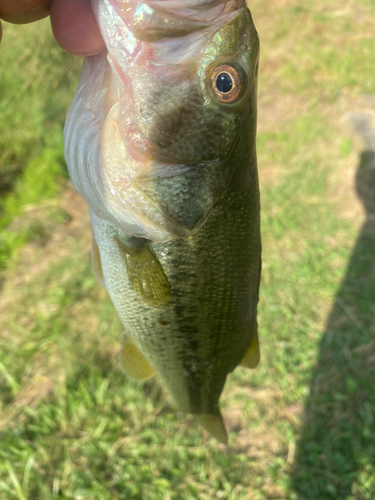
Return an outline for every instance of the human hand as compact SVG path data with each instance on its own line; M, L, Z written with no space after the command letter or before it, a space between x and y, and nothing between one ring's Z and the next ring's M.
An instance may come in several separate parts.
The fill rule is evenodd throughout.
M90 0L0 0L0 18L6 21L17 24L29 23L43 18L50 14L52 29L57 42L63 49L73 54L80 55L87 55L97 53L104 49L104 42L90 5ZM0 26L0 41L1 39L1 24Z

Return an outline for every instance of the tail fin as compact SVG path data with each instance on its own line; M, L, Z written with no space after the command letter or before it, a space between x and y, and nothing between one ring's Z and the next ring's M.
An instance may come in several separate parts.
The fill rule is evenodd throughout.
M216 438L219 442L223 444L227 444L227 431L226 431L222 416L219 412L218 414L201 414L195 415L197 421L201 425L209 432L209 434Z

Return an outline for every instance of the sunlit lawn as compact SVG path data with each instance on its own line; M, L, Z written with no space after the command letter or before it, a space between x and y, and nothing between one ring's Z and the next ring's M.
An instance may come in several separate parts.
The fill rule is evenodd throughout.
M188 417L181 414L158 416L168 397L157 379L140 384L125 378L116 366L122 328L104 289L95 281L90 262L91 233L86 208L69 185L62 154L62 129L65 112L73 94L81 62L61 52L50 37L47 21L28 27L5 26L1 49L0 99L0 499L115 499L164 500L223 499L374 500L375 488L375 202L370 202L373 162L370 150L360 156L361 144L341 120L347 112L375 110L374 101L365 96L375 94L374 57L375 8L372 1L255 0L249 3L261 38L258 153L262 197L263 267L259 314L262 362L255 371L237 369L230 375L222 397L222 407L230 434L229 447L220 446Z

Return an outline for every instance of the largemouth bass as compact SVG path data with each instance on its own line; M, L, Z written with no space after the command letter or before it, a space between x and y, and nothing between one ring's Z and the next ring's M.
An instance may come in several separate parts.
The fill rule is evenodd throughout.
M73 185L89 206L93 231L93 266L99 279L106 288L125 328L121 359L122 369L130 376L143 380L157 373L170 394L175 408L195 415L198 421L222 443L227 439L218 403L227 376L238 364L254 368L259 360L256 314L261 265L260 206L255 143L257 75L259 51L258 35L244 0L94 0L93 5L108 51L86 58L76 94L68 114L65 132L65 154Z

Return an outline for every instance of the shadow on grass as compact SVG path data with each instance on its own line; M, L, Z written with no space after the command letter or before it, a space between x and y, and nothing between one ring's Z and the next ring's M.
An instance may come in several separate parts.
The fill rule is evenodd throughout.
M319 500L329 499L342 500L375 499L375 156L374 151L368 150L361 154L356 181L357 192L365 206L367 219L359 235L348 266L346 275L335 298L334 305L329 317L320 347L319 359L313 373L309 395L306 405L301 437L298 443L293 469L292 485L298 499Z

